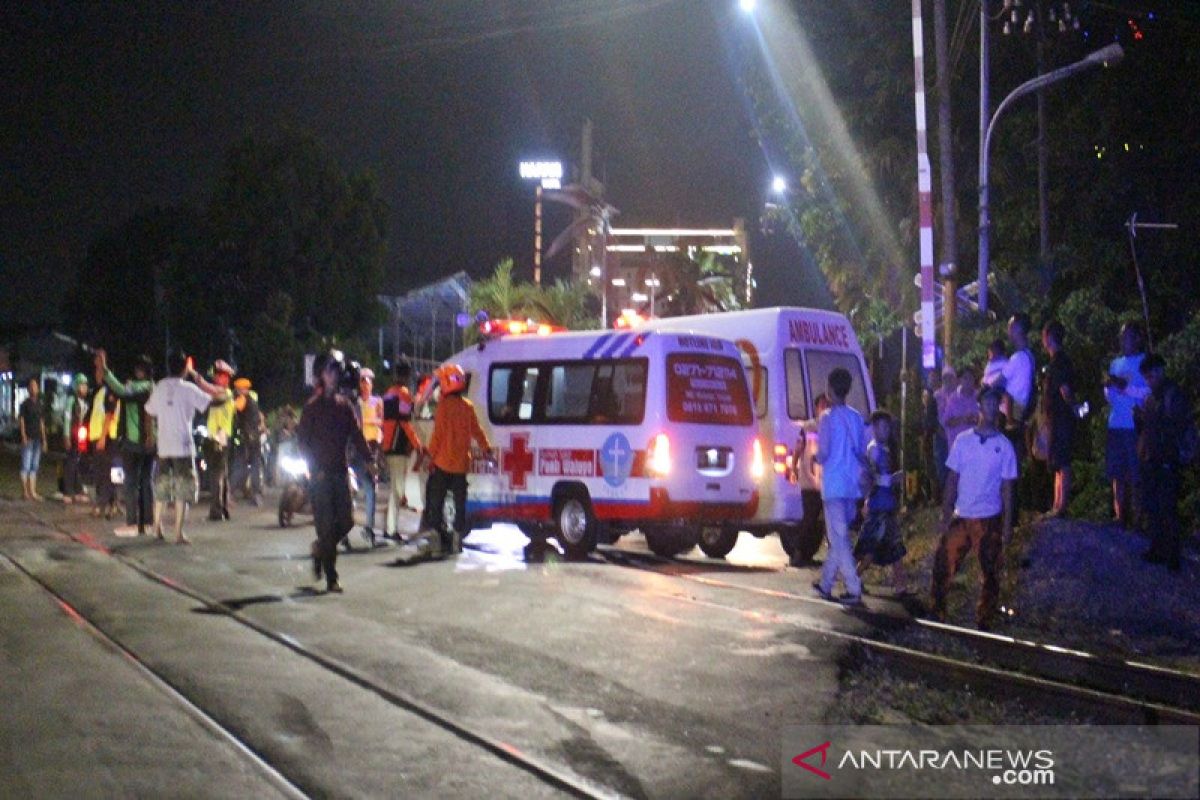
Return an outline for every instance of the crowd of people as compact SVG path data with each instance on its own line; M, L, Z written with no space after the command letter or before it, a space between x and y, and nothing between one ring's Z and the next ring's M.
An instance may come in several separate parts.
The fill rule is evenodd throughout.
M203 433L200 451L211 493L210 520L229 520L229 486L244 487L246 500L261 503L264 475L262 444L267 427L249 378L234 379L235 369L218 359L210 369L211 382L198 374L187 357L178 352L168 355L168 376L155 383L153 361L146 355L135 358L129 379L121 380L111 369L104 349L94 354L94 384L84 373L74 374L60 424L64 454L57 496L66 504L91 504L91 515L111 520L123 511L126 524L115 529L118 535L154 535L163 539L165 526L161 514L163 502L176 506L175 540L185 544L188 540L182 529L184 503L196 503L199 478L196 465L197 430ZM22 450L21 477L25 500L41 501L36 478L48 441L50 407L45 404L38 381L33 379L18 415ZM205 414L205 425L197 429L193 424L194 414ZM95 487L91 496L85 490L85 482Z
M976 618L981 627L992 625L997 609L1001 556L1028 496L1017 488L1035 460L1052 476L1048 518L1067 516L1073 487L1072 459L1078 425L1089 409L1079 402L1080 380L1067 353L1063 326L1052 320L1040 330L1047 361L1040 370L1030 346L1031 320L1020 312L1008 322L1008 340L993 341L981 370L966 364L933 375L923 401L922 441L929 495L942 505L931 590L933 615L944 616L948 583L969 552L977 552L984 578ZM117 534L166 536L165 509L174 506L173 539L188 543L183 529L187 506L198 502L197 439L209 490L209 520L231 519L231 493L239 489L252 504L262 502L266 422L250 380L218 358L204 378L180 350L167 356L168 375L155 383L151 359L138 357L126 381L115 375L102 349L94 355L94 384L83 374L74 375L62 416L64 452L59 495L64 503L92 503L92 515L113 518L123 505L126 523ZM314 571L337 592L336 547L348 548L353 522L347 472L354 473L365 499L364 541L376 546L377 488L382 473L391 474L382 536L406 544L406 558L430 558L457 552L466 530L466 480L475 444L488 454L492 448L469 400L462 396L467 382L460 366L445 364L434 377L442 392L429 442L423 443L413 426L412 370L404 360L394 366L391 387L378 396L372 370L353 368L335 350L318 365L316 386L299 419L282 413L281 435L293 435L310 468L309 492L319 534L313 549ZM1108 413L1104 474L1111 483L1113 514L1119 525L1147 533L1152 541L1143 558L1178 572L1181 566L1181 528L1178 512L1181 470L1195 456L1197 435L1185 394L1166 374L1162 356L1144 353L1144 333L1136 324L1121 327L1118 356L1109 363L1103 384ZM861 573L872 566L890 567L897 593L910 592L903 564L906 551L897 517L902 480L892 416L879 410L866 420L846 402L853 379L845 369L835 369L818 410L816 463L822 466L822 500L829 551L815 591L831 600L835 582L843 583L842 603L861 604ZM19 411L22 491L27 500L40 501L36 478L50 428L36 379ZM409 474L424 465L429 470L418 536L404 541L399 528ZM452 496L457 514L451 527L442 516L446 495ZM84 475L90 473L94 495L84 492ZM860 521L858 541L850 543L854 522Z
M941 533L933 571L932 604L934 616L944 615L946 587L966 553L977 551L984 580L976 620L984 629L994 622L999 588L1000 555L1029 496L1019 481L1037 460L1050 475L1052 501L1042 519L1068 516L1073 486L1072 458L1081 421L1090 411L1079 399L1081 383L1065 347L1063 325L1051 320L1040 331L1048 361L1039 371L1029 346L1030 318L1019 312L1009 322L1007 344L1001 339L990 344L981 387L977 387L973 367L945 368L925 394L922 432L930 495L942 501ZM1108 365L1103 386L1108 408L1104 474L1111 485L1114 520L1126 529L1141 531L1151 539L1142 559L1179 573L1181 567L1182 530L1178 511L1181 471L1195 457L1196 435L1191 409L1181 388L1165 374L1165 361L1160 355L1144 353L1145 334L1137 324L1124 324L1119 333L1120 354Z

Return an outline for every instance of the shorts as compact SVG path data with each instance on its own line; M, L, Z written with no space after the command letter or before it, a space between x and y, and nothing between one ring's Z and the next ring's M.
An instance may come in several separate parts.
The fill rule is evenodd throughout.
M194 459L190 457L168 457L158 459L154 485L156 499L161 502L171 502L196 503L198 495L198 479Z
M858 540L854 548L854 556L856 560L870 556L874 565L885 566L895 563L903 559L907 552L895 513L886 511L869 513L861 529Z
M40 467L41 453L41 442L36 440L31 440L21 447L21 457L20 476L29 476L36 475Z
M1134 429L1118 429L1110 428L1107 432L1105 452L1106 477L1110 480L1117 480L1136 481L1138 477L1138 461L1136 449L1137 435Z
M1058 471L1070 468L1074 443L1074 418L1069 416L1059 416L1051 419L1049 427L1048 466L1053 471Z

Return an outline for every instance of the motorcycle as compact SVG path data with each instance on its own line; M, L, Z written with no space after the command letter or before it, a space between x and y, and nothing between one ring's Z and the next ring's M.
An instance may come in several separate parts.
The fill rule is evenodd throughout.
M297 449L289 442L281 445L278 457L278 464L285 481L281 492L278 510L278 520L280 527L286 528L292 524L297 513L311 514L309 495L310 473L305 459L299 455ZM356 498L359 490L358 482L352 470L347 469L352 498Z

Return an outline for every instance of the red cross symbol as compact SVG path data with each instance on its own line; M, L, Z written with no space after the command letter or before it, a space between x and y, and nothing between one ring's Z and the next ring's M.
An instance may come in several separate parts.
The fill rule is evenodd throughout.
M501 451L501 471L509 474L511 489L526 489L526 476L534 470L534 451L528 448L529 434L511 434L509 448Z

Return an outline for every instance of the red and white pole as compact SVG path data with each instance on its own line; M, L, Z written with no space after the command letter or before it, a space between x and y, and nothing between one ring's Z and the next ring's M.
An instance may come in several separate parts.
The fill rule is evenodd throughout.
M922 367L933 370L936 366L936 343L933 216L931 192L931 167L927 147L926 102L924 75L922 5L921 0L912 0L912 17L917 148L917 169L919 204L919 231L921 290L920 312L922 347Z

